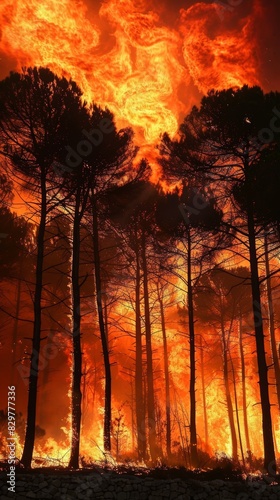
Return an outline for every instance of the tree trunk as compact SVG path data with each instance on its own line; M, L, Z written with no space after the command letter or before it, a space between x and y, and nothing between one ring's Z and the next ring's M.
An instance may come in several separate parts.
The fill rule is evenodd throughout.
M238 404L237 391L235 377L235 372L233 363L231 355L230 356L231 365L232 369L233 381L234 395L234 399L236 416L237 428L241 454L243 466L245 467L245 462L243 448L241 433L240 423L239 414Z
M237 439L234 421L234 417L232 401L230 391L229 381L228 360L228 346L226 340L226 336L224 328L224 323L223 314L221 314L221 328L222 334L223 356L223 372L225 388L226 399L229 421L231 435L232 445L232 457L234 461L238 461L237 443Z
M84 363L84 365L82 377L82 405L81 424L81 428L82 432L85 425L85 419L87 403L87 387L88 383L87 378L87 374L88 372L86 363ZM84 349L84 345L82 345L82 350Z
M103 299L102 304L103 302L104 316L104 324L107 341L108 343L109 333L109 324L108 309L107 298L106 289L103 293Z
M206 451L208 451L209 443L208 427L207 408L206 396L205 383L204 361L204 355L202 342L202 338L200 335L200 351L201 371L202 390L203 408L204 421L205 437L205 443Z
M35 439L36 414L37 402L37 393L39 362L41 325L41 306L43 279L44 245L47 205L45 172L41 173L41 201L40 220L37 239L37 260L36 264L34 304L34 320L32 344L32 350L30 364L27 416L26 430L24 446L21 462L27 468L31 467L32 457Z
M146 252L146 240L144 230L142 230L142 257L143 277L144 297L145 319L146 346L147 362L147 399L148 421L148 430L149 444L151 459L154 463L157 457L156 442L156 433L155 410L154 384L153 379L153 359L151 337L150 307L149 300L148 274Z
M277 440L276 433L277 428L277 424L274 424L273 427L273 432L274 444L275 448L276 456L279 454L278 443L279 440Z
M278 406L278 410L280 411L280 365L278 357L277 348L276 338L275 333L275 323L273 301L272 290L270 272L269 255L268 240L267 234L265 234L265 263L267 279L266 283L267 291L267 303L268 307L269 327L270 340L275 377L276 385L276 390Z
M110 364L108 340L106 333L106 330L103 312L102 295L103 291L102 291L101 268L99 248L99 230L96 200L95 195L92 191L92 214L93 236L94 268L96 289L97 303L98 316L102 347L103 356L105 373L105 390L104 413L104 433L103 437L104 443L104 450L110 452L111 450L111 368Z
M134 410L134 382L132 378L131 378L130 382L131 388L131 420L132 438L132 449L135 450L135 438L137 434L135 426L135 414L136 412Z
M269 394L268 371L266 360L261 303L259 280L258 266L256 250L255 231L253 209L252 203L248 199L247 204L247 220L249 240L250 265L251 275L252 299L252 306L254 317L254 321L256 345L260 392L262 416L262 423L264 450L264 467L268 472L272 472L276 469L275 453L273 439L271 412Z
M69 464L70 468L79 469L79 464L80 429L81 425L81 403L82 399L81 388L82 366L81 337L81 333L80 329L81 325L80 300L79 267L80 269L80 228L81 216L80 212L81 190L80 185L77 191L73 226L72 259L71 282L72 296L73 318L72 334L73 338L73 354L72 377L72 392L71 396L72 408L72 427L71 448L71 452Z
M198 465L197 439L196 422L196 404L195 389L196 377L195 354L195 342L194 319L193 300L192 277L192 265L191 258L192 260L191 237L190 230L188 227L187 232L187 261L188 273L187 277L188 299L188 308L189 330L190 358L190 445L191 463L192 467L197 467Z
M242 317L240 311L239 324L239 345L241 364L241 373L242 391L243 413L244 430L245 432L246 446L249 459L251 459L251 450L249 432L248 420L247 407L246 384L245 360L244 355L243 345L242 328Z
M160 295L159 285L158 287L158 297L160 309L161 323L163 340L164 362L165 384L166 408L166 446L167 458L170 459L171 457L171 425L170 410L171 412L170 403L170 386L169 375L168 356L168 352L167 341L165 320L164 309L163 301Z
M179 432L180 441L183 457L184 457L185 465L187 468L190 464L190 458L188 450L188 445L186 449L185 442L182 430L182 426L183 426L185 430L185 426L184 421L182 424L180 417L178 409L176 392L174 390L174 398L175 414L175 418L177 421L178 428ZM186 446L187 444L187 439L186 441Z
M143 394L143 371L142 348L141 314L140 293L141 295L141 283L140 262L139 247L137 237L137 230L135 230L135 248L136 268L135 291L135 329L136 341L135 364L135 402L136 416L137 438L137 444L138 458L140 461L146 459L146 439L145 416L145 408Z

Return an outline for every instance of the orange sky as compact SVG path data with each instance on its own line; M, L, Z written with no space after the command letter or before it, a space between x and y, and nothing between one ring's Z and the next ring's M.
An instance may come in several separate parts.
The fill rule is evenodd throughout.
M2 0L0 8L0 25L2 29L0 45L1 63L0 75L5 77L11 69L19 69L24 65L48 65L52 70L73 77L82 88L87 98L108 107L114 112L119 126L130 125L136 130L138 143L153 145L163 132L175 133L179 122L194 103L198 103L201 95L211 88L224 88L232 85L259 84L266 90L275 90L280 79L277 52L277 34L280 11L278 1L272 1L267 5L264 0L228 2L237 7L223 8L222 3L183 1L170 2L125 0L109 0L105 2L74 0Z

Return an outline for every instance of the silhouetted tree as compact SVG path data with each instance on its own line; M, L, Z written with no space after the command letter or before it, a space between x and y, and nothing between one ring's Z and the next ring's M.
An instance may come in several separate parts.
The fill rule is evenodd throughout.
M185 251L184 258L186 262L187 272L187 291L190 358L190 437L191 463L194 468L198 466L197 440L196 419L196 398L195 393L196 367L195 350L196 352L194 309L193 299L194 287L198 277L194 268L199 267L198 276L201 271L202 261L210 263L213 253L213 249L216 248L217 241L212 238L212 245L206 245L203 240L207 234L214 234L220 226L222 218L222 212L216 208L216 204L214 198L209 198L209 195L201 188L200 196L203 201L203 206L195 212L193 209L194 201L198 197L197 190L191 183L188 185L184 185L181 195L177 192L163 196L160 200L157 207L157 221L162 230L166 232L176 241L182 241L185 245ZM171 155L168 161L173 162L173 158Z
M69 144L69 133L77 115L85 108L81 101L81 92L75 83L56 76L50 70L42 68L27 68L21 74L13 73L0 83L0 136L1 152L12 164L14 173L20 185L29 190L36 198L35 204L31 204L32 215L37 217L38 225L38 231L36 239L37 248L36 279L34 298L34 322L30 368L26 436L22 458L22 462L25 467L30 467L31 463L35 437L37 390L41 333L41 309L45 230L47 221L55 207L61 202L61 186L54 181L55 175L52 162L59 161L65 154L65 145Z
M271 471L275 464L275 455L273 439L271 414L266 357L265 351L257 250L256 243L258 224L258 219L255 207L254 186L253 180L256 165L261 158L263 151L269 151L275 141L277 121L279 114L277 110L280 103L279 93L264 95L261 89L257 87L251 88L245 85L242 89L218 91L212 91L202 99L200 109L195 106L180 128L180 138L172 142L167 136L164 140L166 147L171 147L177 157L177 164L183 172L190 159L196 166L203 173L219 195L219 200L224 204L226 198L229 204L227 227L235 231L235 238L247 247L250 258L252 297L252 308L254 316L254 322L263 425L264 453L265 468ZM271 129L267 128L267 124L271 124ZM174 171L176 168L176 162L174 162Z
M105 290L102 283L101 263L100 254L100 225L102 200L102 193L113 186L123 182L123 180L130 170L137 150L133 144L133 132L129 128L117 130L112 113L108 110L103 110L97 106L93 106L90 118L90 123L93 130L96 124L106 123L106 132L97 146L93 148L93 152L89 157L88 163L91 175L90 180L90 198L93 247L94 272L96 292L96 300L104 363L105 373L104 429L104 447L105 451L111 451L111 372L109 354L109 349L103 310L103 299Z
M113 210L112 217L113 222L121 227L127 235L127 243L134 254L134 258L136 263L135 276L136 349L135 370L136 421L137 429L137 439L139 459L145 458L146 451L143 445L145 441L145 417L143 400L144 400L142 351L141 312L140 300L141 292L141 281L143 285L145 329L147 368L147 399L148 433L149 448L152 461L156 461L157 455L155 407L152 337L152 330L150 314L149 281L149 258L151 242L151 235L155 226L155 205L158 195L156 188L146 180L145 163L141 164L139 177L123 185L110 193ZM140 180L143 175L145 180Z
M234 368L232 362L231 352L233 348L233 337L236 318L240 320L240 316L244 312L244 308L247 304L247 314L248 312L248 302L251 298L250 293L250 277L247 269L243 268L231 269L228 271L222 267L218 267L201 277L196 294L196 309L201 321L212 325L219 334L221 340L223 367L223 375L228 416L232 443L232 457L236 462L238 458L238 448L236 426L237 423L239 437L241 454L243 455L243 447L240 434L239 414L237 410L234 417L234 407L232 393L230 383L230 375L232 375L234 390L236 386ZM232 369L229 367L232 363ZM242 378L243 372L244 366L242 369ZM237 405L237 399L234 404Z

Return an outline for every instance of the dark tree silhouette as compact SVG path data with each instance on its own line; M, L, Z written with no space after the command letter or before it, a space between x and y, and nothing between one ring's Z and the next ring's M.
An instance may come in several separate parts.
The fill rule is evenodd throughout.
M272 115L280 101L279 94L275 93L264 95L261 89L257 87L251 88L245 87L237 90L211 91L202 100L200 108L194 107L190 114L185 120L180 129L181 134L179 140L173 142L166 136L164 142L166 147L171 146L177 158L177 163L183 172L186 167L186 163L192 161L200 171L204 172L210 183L216 181L215 188L222 202L226 199L232 208L228 211L227 227L235 231L235 238L246 246L248 250L250 261L252 296L252 308L254 316L254 322L263 425L265 468L271 471L275 465L275 455L273 439L266 356L265 351L257 250L256 245L258 222L254 203L253 188L254 167L261 158L262 152L270 149L275 137L271 130L268 137L267 124L271 123L274 128L276 117ZM177 166L174 162L174 171ZM246 196L241 195L246 192Z
M1 154L10 160L13 167L14 176L18 179L19 184L32 193L36 193L37 202L31 204L32 214L38 220L37 245L36 280L34 299L34 322L30 368L26 434L22 462L25 467L30 467L31 463L35 437L37 397L38 369L41 337L41 309L45 230L47 221L55 207L61 202L60 187L54 180L53 162L60 160L65 156L64 146L69 143L69 132L78 113L83 111L84 107L81 101L81 92L74 82L69 82L64 78L58 78L50 70L42 68L27 68L21 74L13 73L0 83L0 132Z
M103 307L103 294L99 237L99 223L100 213L98 206L102 193L116 182L120 181L126 172L136 152L132 142L132 132L129 128L117 131L112 114L108 111L93 104L87 113L83 131L81 122L77 134L73 134L73 140L77 142L80 153L86 144L86 148L79 159L74 149L74 142L71 146L73 159L75 160L75 168L62 170L63 181L66 185L69 199L68 209L72 214L72 269L71 274L73 321L73 365L72 388L72 442L69 466L73 468L79 468L79 452L81 417L81 403L82 399L81 388L82 366L81 335L81 286L86 278L80 276L81 228L83 224L92 235L93 249L92 263L94 267L95 288L97 312L101 339L105 373L104 430L104 451L111 451L111 371L109 355L109 349Z
M172 235L175 240L185 242L185 257L187 269L187 290L190 360L190 437L191 463L193 467L198 467L198 461L196 419L196 392L195 388L196 372L196 358L195 325L193 296L195 283L198 277L193 275L195 266L201 265L203 261L211 262L211 254L213 255L213 248L217 248L217 241L213 240L211 252L211 247L204 244L204 239L207 234L215 233L221 224L222 216L222 212L217 209L214 198L209 199L209 195L201 189L200 196L204 201L203 207L195 213L192 208L197 197L197 189L191 184L187 186L184 184L181 196L177 191L176 193L164 195L158 204L156 217L159 225L163 230ZM169 162L173 163L173 157L171 156Z
M105 451L111 451L111 372L108 341L102 303L105 291L102 281L100 250L100 220L102 220L100 207L102 194L116 184L121 183L130 170L137 151L133 143L133 134L130 128L117 130L112 113L108 110L103 110L97 106L93 106L90 118L90 122L92 129L98 123L107 123L107 129L99 145L93 149L93 153L89 157L88 163L90 171L90 207L91 223L93 243L93 253L96 300L105 372L105 390L104 413L104 447Z
M142 336L140 322L140 314L141 274L143 282L145 328L147 368L147 404L148 426L148 438L150 454L152 461L156 461L157 455L155 405L153 364L152 331L150 313L149 284L149 257L151 241L151 235L155 226L154 214L156 201L158 197L158 190L146 180L140 180L142 176L146 177L145 164L141 164L139 177L110 192L112 206L114 207L113 222L119 224L127 234L127 242L134 254L136 263L136 284L135 295L136 305L135 309L136 315L136 342L135 381L137 436L139 458L145 458L146 451L143 446L145 439L145 419L143 399L143 388L142 377L143 373L142 350Z
M250 312L249 301L251 300L250 287L250 274L246 268L231 269L230 271L221 267L218 267L201 277L197 288L195 300L197 314L201 321L212 325L219 334L221 342L223 366L223 375L227 408L232 444L232 459L238 461L238 438L239 436L240 450L244 462L243 446L240 433L240 423L238 410L237 407L234 419L234 406L238 405L236 400L234 405L230 381L230 375L232 375L234 390L234 395L236 386L234 368L232 362L231 352L232 338L236 319L240 320L243 314ZM245 407L243 407L245 432L248 444L248 426L246 414L247 410L246 404L245 379L245 374L244 357L242 362L242 373L243 401L245 397ZM237 436L236 426L235 422L236 420L238 431L238 437ZM244 356L242 348L241 353Z

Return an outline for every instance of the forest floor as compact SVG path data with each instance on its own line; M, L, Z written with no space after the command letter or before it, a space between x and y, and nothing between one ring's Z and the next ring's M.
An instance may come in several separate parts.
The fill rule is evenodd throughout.
M52 499L67 500L79 499L122 500L245 500L280 500L280 475L270 476L260 473L243 473L240 469L224 468L218 468L211 470L199 470L191 471L184 468L168 467L159 467L151 469L139 467L125 466L112 467L96 465L78 470L71 470L60 467L39 467L29 470L17 467L16 478L15 494L8 490L7 479L7 468L5 463L0 464L0 500L7 500L13 497L17 500L36 499L48 500Z

